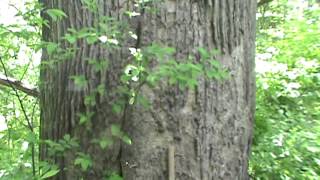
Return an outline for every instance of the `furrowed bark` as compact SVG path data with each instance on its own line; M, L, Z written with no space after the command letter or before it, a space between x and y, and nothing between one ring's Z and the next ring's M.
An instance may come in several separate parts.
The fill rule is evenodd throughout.
M92 27L95 19L104 14L113 17L118 21L126 22L132 26L139 37L137 42L128 40L123 43L123 48L113 51L101 48L99 44L88 45L85 41L78 41L78 50L75 57L67 61L57 64L56 68L44 68L41 72L40 104L41 108L41 138L57 141L67 134L80 139L81 150L93 157L94 166L87 173L81 173L79 169L74 166L74 153L70 152L61 157L57 156L49 157L48 148L44 144L41 148L41 156L42 160L51 159L60 166L61 172L54 179L79 179L82 175L86 179L103 179L106 171L120 173L125 179L144 180L158 180L167 179L169 174L168 165L168 146L174 146L175 179L183 180L236 179L248 179L248 158L250 151L255 103L254 53L256 0L203 0L193 1L183 0L156 2L151 4L157 11L144 11L141 16L130 19L123 13L134 8L130 1L118 0L98 0L98 6L102 7L98 14L94 15L84 8L80 1L74 0L67 1L61 0L44 0L45 7L63 9L68 16L62 23L50 23L50 28L44 28L44 41L58 42L66 32L68 28L80 29L84 27ZM230 73L229 78L219 82L200 79L197 89L182 90L178 85L173 87L164 83L152 89L143 85L141 93L151 101L151 107L147 109L140 106L127 107L125 116L115 115L111 112L111 102L115 101L117 95L109 93L106 97L96 97L97 102L95 107L89 109L95 113L90 126L91 131L87 131L85 127L79 125L78 113L88 110L84 103L84 97L92 92L100 83L104 84L108 92L114 92L119 84L119 77L125 65L130 62L127 47L144 47L153 43L161 43L176 48L176 59L181 60L195 54L198 47L203 47L209 49L218 49L221 53L216 57ZM98 146L91 143L92 139L109 135L110 126L115 123L121 124L125 132L134 140L131 146L118 141L105 151ZM96 74L84 58L109 59L109 68ZM89 82L88 86L80 91L74 85L69 77L76 75L85 75ZM51 60L45 52L42 58L43 63Z

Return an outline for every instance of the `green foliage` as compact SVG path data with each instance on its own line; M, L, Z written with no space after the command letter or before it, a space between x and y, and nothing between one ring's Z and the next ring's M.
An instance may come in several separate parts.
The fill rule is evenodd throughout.
M79 124L81 125L86 123L89 122L94 114L94 112L86 112L85 114L79 113L78 115L80 118Z
M39 164L40 170L39 180L40 179L46 179L54 176L58 173L59 173L60 170L59 169L56 165L50 165L49 163L45 162L40 162Z
M259 25L259 32L257 36L257 55L256 59L257 69L257 104L255 129L253 150L250 163L250 172L253 179L320 179L319 159L320 151L320 110L320 68L319 58L320 60L319 41L320 37L319 28L319 8L314 6L299 12L303 14L297 15L296 9L292 10L288 9L279 12L284 13L286 18L285 21L277 21L276 26L269 22L263 25ZM258 21L265 21L271 18L276 19L277 14L272 14L272 16L264 17L260 17ZM280 3L280 7L284 5L282 1L270 5L273 7ZM264 12L266 13L274 12L273 10Z
M66 17L68 16L61 10L59 9L49 9L45 11L47 12L46 13L51 17L53 21L57 21L61 20Z
M111 134L114 136L119 138L126 143L130 145L132 144L132 142L130 138L122 131L120 126L115 124L114 123L111 127Z
M82 4L83 2L84 7L85 7L90 11L94 13L97 12L98 8L97 4L97 0L81 0Z
M74 162L75 165L79 165L80 166L82 171L87 171L88 169L88 168L92 167L92 163L93 163L90 156L86 154L82 153L77 153L78 156L77 157Z
M23 93L14 91L10 86L9 88L0 86L0 132L0 179L31 179L36 175L32 174L39 169L37 167L38 157L39 115L38 100L32 97L27 96ZM44 22L39 16L41 7L38 3L30 2L26 2L23 10L17 8L17 15L27 23L16 22L14 23L0 24L0 73L5 74L19 81L28 81L30 86L36 86L38 79L38 62L33 60L39 55L39 51L41 47L40 38L41 26Z
M93 138L92 143L100 144L99 145L102 149L106 149L108 147L113 144L113 140L109 137L103 137L99 139L94 139Z
M109 180L123 180L123 178L116 173L112 173L108 178L105 179Z
M49 155L51 156L58 155L62 156L67 150L71 150L76 148L80 146L75 138L71 138L70 135L66 135L62 138L64 139L57 140L59 141L57 142L50 140L44 140L44 142L43 143L49 146Z
M77 76L70 76L70 78L74 80L75 85L80 88L82 88L86 87L88 82L85 76L83 75L79 75Z

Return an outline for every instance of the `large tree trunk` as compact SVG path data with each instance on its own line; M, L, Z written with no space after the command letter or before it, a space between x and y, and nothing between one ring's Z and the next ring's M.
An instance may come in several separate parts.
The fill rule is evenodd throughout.
M179 0L167 0L153 4L158 10L153 12L143 11L141 17L136 17L130 20L123 13L129 9L135 8L132 4L124 0L98 0L100 10L96 16L84 9L80 0L44 0L45 7L63 9L68 16L64 21L56 23L50 22L50 28L44 28L44 41L58 42L66 32L68 28L80 29L84 27L92 27L96 19L103 15L115 17L119 21L128 22L136 31L139 37L137 42L126 41L124 46L142 47L148 45L152 42L157 42L177 48L176 59L182 59L196 52L196 47L204 47L208 49L218 49L221 53L217 58L230 72L229 78L221 82L211 81L200 79L199 84L195 90L181 90L177 86L171 87L164 84L153 89L142 87L142 93L149 98L152 106L148 109L138 106L126 108L125 116L115 115L111 112L111 104L118 95L109 93L114 92L119 84L119 76L128 60L129 53L126 48L110 51L99 46L99 44L89 45L84 41L78 41L79 50L71 60L63 61L52 68L43 68L41 72L41 139L48 139L57 141L67 134L78 138L82 151L90 155L93 160L93 167L87 173L81 173L78 167L74 167L75 151L65 152L64 156L50 156L48 146L41 146L41 159L46 160L51 159L60 166L61 170L56 179L80 179L81 175L85 179L104 179L106 172L117 172L129 180L157 180L168 179L168 146L175 146L175 173L176 179L184 180L193 179L197 180L218 179L225 180L248 179L248 159L251 143L255 100L254 53L256 0L199 0L195 1ZM121 124L123 129L134 140L131 146L118 141L106 150L92 143L92 139L110 135L110 126L114 123ZM91 121L90 130L79 124L79 117L76 113L85 112L89 108L84 105L84 97L94 90L101 82L105 85L108 96L96 96L97 104L89 109L95 113ZM84 60L88 58L109 59L109 69L95 74L92 67ZM83 74L90 80L88 85L85 89L80 91L73 87L70 76ZM50 59L45 51L42 58L44 64ZM61 47L68 47L66 43Z

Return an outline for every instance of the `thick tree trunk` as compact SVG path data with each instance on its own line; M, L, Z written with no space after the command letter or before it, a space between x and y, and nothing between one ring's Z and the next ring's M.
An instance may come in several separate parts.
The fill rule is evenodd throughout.
M125 46L142 47L154 42L159 42L177 48L176 59L182 59L196 52L196 47L204 47L210 49L219 49L222 53L216 58L230 71L230 77L226 80L221 82L209 81L202 79L195 90L182 90L177 87L171 87L164 84L154 89L143 87L142 92L151 101L151 108L147 109L137 106L126 108L125 116L114 115L111 111L111 104L116 96L109 94L105 97L96 97L97 104L89 110L96 112L92 119L91 131L80 125L77 113L84 112L88 109L84 104L84 97L89 94L101 83L105 85L107 92L114 92L119 82L119 75L127 61L128 53L125 48L111 52L101 47L97 44L89 45L82 41L77 42L79 48L75 57L70 60L60 63L54 68L43 68L41 74L42 83L40 96L41 104L41 138L57 141L67 134L80 140L81 150L91 156L93 160L93 167L86 173L81 173L74 165L74 151L65 153L64 156L49 156L49 148L43 144L41 148L41 158L54 160L62 169L56 179L79 179L81 175L87 179L103 179L105 172L119 172L125 179L134 180L157 180L168 179L168 148L174 145L175 178L181 180L193 179L197 180L222 179L220 180L248 179L248 159L251 142L255 102L254 49L256 0L200 0L196 1L178 0L167 0L153 4L158 10L154 12L144 11L141 16L129 20L123 13L135 6L124 0L98 0L99 7L103 7L96 16L84 9L82 3L77 0L43 0L47 8L62 8L68 16L63 22L55 23L50 23L51 28L44 28L44 40L56 42L67 32L67 28L80 29L84 27L92 27L96 18L103 15L115 17L119 21L126 21L135 28L139 37L137 42L126 41ZM124 130L133 139L133 145L128 145L118 141L105 151L92 143L92 139L108 135L112 123L122 124ZM109 68L96 74L90 65L84 60L88 58L109 59ZM69 77L83 74L90 80L88 85L83 91L75 90ZM49 58L45 52L42 59L45 64Z

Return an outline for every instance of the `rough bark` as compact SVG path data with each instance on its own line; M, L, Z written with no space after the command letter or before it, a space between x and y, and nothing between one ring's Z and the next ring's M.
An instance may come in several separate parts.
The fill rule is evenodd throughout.
M92 119L90 131L79 125L79 118L76 113L84 112L88 109L84 104L84 97L94 90L99 84L103 83L109 92L113 92L119 83L119 76L128 60L129 51L125 48L119 50L109 51L100 47L99 44L89 45L82 41L77 42L79 49L73 59L57 64L55 68L42 68L41 75L40 101L41 107L41 138L57 141L67 134L79 138L82 151L91 155L95 166L86 173L82 173L73 164L75 155L71 151L62 156L49 157L48 148L44 144L41 148L41 159L52 159L63 169L55 179L79 179L80 175L88 179L103 179L105 171L118 171L125 179L142 180L157 180L168 179L168 146L174 146L175 151L175 178L181 180L193 179L198 180L219 179L223 180L248 179L248 159L251 142L255 102L254 53L256 0L169 0L152 4L158 10L154 12L141 12L142 16L129 20L123 13L134 6L125 0L98 0L99 7L103 7L99 13L95 15L84 9L80 1L76 0L43 0L46 8L59 8L64 10L68 16L63 22L56 23L50 22L50 28L44 28L44 40L56 42L67 32L67 28L79 29L83 27L93 26L96 16L104 15L115 17L119 21L126 21L134 27L139 37L137 42L126 41L125 46L142 47L156 41L177 48L176 58L180 59L194 54L197 47L204 47L210 49L219 49L222 53L216 57L230 71L230 76L227 80L219 82L200 79L198 87L194 90L181 90L179 86L173 87L163 84L153 89L144 86L141 91L151 101L151 108L147 109L137 106L127 108L124 116L114 115L111 111L111 103L116 99L117 94L110 94L102 97L96 96L97 105L89 109L95 113ZM133 140L133 145L125 145L119 141L115 143L107 150L103 150L98 146L91 143L91 139L110 134L109 130L112 123L122 124L124 130ZM84 60L88 58L109 59L109 68L103 72L95 73L90 65ZM90 80L87 87L81 91L74 88L69 76L84 74ZM42 58L43 62L49 61L49 56L45 52Z

